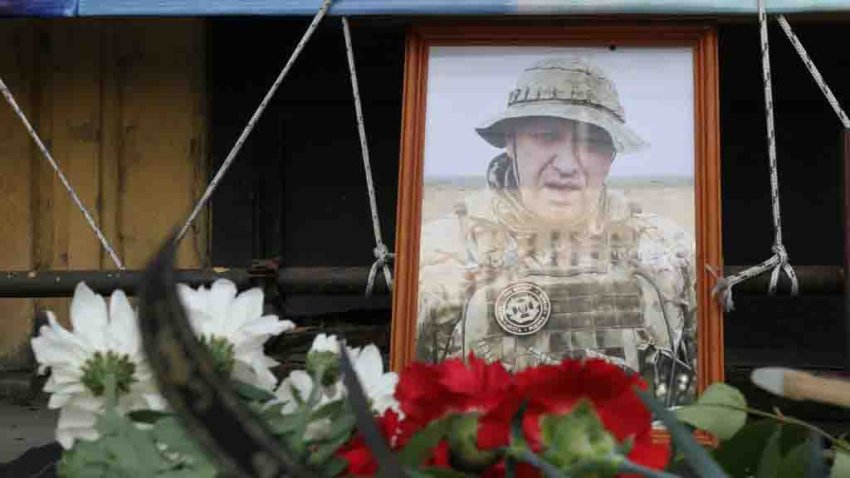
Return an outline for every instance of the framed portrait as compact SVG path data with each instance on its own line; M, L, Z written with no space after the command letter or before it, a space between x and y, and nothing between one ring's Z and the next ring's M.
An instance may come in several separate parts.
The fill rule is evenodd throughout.
M601 358L643 376L656 396L670 406L690 403L709 383L723 379L722 315L710 292L713 281L709 267L721 270L717 58L716 34L709 25L688 25L514 26L445 24L414 27L407 39L397 235L396 286L393 307L391 362L396 370L415 360L430 362L474 354L489 361L500 361L511 371L570 358Z

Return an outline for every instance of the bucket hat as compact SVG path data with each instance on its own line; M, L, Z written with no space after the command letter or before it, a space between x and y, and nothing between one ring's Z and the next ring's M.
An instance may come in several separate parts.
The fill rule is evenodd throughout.
M583 58L571 57L555 57L542 60L525 69L518 79L516 86L508 95L507 108L500 114L476 128L477 133L491 145L501 148L506 145L506 135L510 130L510 121L528 117L552 117L590 123L606 130L612 138L615 150L622 154L636 152L647 146L646 142L625 123L624 111L614 84L602 69Z

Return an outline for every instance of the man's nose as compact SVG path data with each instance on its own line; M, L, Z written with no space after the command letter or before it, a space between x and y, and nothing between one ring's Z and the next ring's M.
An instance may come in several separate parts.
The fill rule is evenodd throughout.
M579 160L571 143L565 142L565 143L552 152L551 166L557 170L560 174L567 175L572 175L577 174L580 168Z

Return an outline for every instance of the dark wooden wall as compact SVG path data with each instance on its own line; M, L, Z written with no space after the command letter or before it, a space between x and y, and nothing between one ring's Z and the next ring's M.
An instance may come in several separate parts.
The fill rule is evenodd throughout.
M281 87L213 201L212 242L213 264L245 267L254 258L280 257L282 266L370 266L374 242L340 19L328 17L319 27ZM306 28L306 20L224 19L210 22L210 68L213 166L220 164ZM385 243L394 242L403 65L404 27L389 22L353 20L351 25L362 100ZM286 313L297 317L348 312L350 318L388 325L390 300L386 294L367 300L360 296L288 296L283 303Z
M841 125L778 25L773 25L770 31L772 70L784 240L793 265L840 265L842 261ZM767 157L765 116L757 31L754 24L723 26L720 36L722 156L724 255L727 264L751 265L768 258L773 239ZM731 364L770 361L818 367L841 368L846 362L846 337L843 302L841 296L808 294L797 298L755 296L738 298L736 311L726 316L727 361ZM850 108L850 52L834 47L850 39L850 32L845 25L801 24L794 29L843 105Z

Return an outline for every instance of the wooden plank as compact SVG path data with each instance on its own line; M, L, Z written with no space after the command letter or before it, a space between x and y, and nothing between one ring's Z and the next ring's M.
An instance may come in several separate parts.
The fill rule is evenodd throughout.
M35 215L33 222L34 248L34 269L49 270L54 267L54 252L56 248L54 221L56 204L54 198L56 177L54 172L38 150L34 150L32 154L34 192L33 197L33 208ZM53 77L53 48L52 31L55 20L41 22L38 27L35 49L36 70L34 77L35 94L33 119L38 133L49 150L53 152L53 104L54 92L52 87ZM37 299L35 308L54 311L62 324L69 325L68 311L69 299Z
M22 123L3 100L0 104L0 198L3 204L0 210L0 269L29 270L33 264L33 241L31 197L32 192L31 171L32 143ZM22 110L29 115L33 112L33 91L32 78L34 73L33 52L35 38L32 20L0 20L0 75L13 93ZM25 364L27 355L26 341L34 312L32 299L5 299L0 301L0 370L7 368L16 368Z
M83 203L95 219L100 220L97 205L100 179L101 85L100 29L96 21L88 20L56 21L52 27L53 99L52 109L53 135L53 153ZM100 244L81 212L71 200L57 176L54 180L54 201L57 213L53 224L56 240L52 266L56 269L90 269L100 266Z
M101 96L101 38L98 22L91 20L52 20L46 24L40 39L40 130L46 139L52 154L83 203L98 223L101 223L98 205L100 176ZM83 215L73 202L58 177L46 161L39 155L37 164L39 173L38 210L38 264L40 269L57 270L90 269L100 267L100 244ZM70 300L66 299L38 300L37 307L54 311L61 322L68 325Z
M101 25L101 57L102 67L101 90L101 130L100 153L101 169L98 202L102 230L120 258L124 258L123 243L120 231L121 204L120 197L120 190L122 186L121 161L121 102L119 83L121 67L118 62L118 50L116 43L120 27L113 21L104 21ZM101 269L116 269L117 267L104 249L101 249L100 265Z
M167 236L187 217L206 182L206 159L203 26L203 21L146 19L120 22L118 32L119 63L122 67L119 77L119 91L121 106L121 216L119 220L127 267L142 268ZM185 267L198 266L206 255L206 213L185 236L178 252L178 266Z

